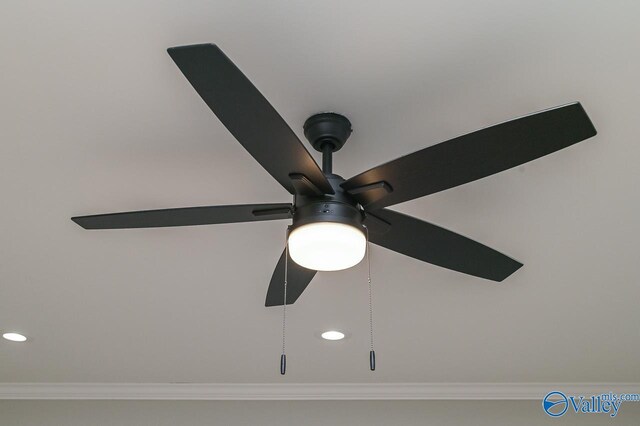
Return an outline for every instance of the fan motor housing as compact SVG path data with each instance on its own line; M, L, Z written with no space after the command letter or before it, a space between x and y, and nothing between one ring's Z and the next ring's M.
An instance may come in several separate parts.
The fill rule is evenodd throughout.
M363 211L357 202L348 194L344 191L340 185L345 180L341 177L334 174L326 174L327 179L336 193L319 196L308 196L296 195L295 200L295 207L293 218L292 230L300 226L311 223L322 222L329 222L340 223L356 227L364 232L362 223L363 219Z

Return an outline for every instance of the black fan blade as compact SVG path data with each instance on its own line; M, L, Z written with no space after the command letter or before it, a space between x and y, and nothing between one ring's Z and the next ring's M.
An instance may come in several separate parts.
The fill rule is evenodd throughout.
M116 229L165 227L203 225L272 220L291 218L292 205L288 203L280 203L276 204L260 204L196 207L140 211L71 217L73 221L85 229Z
M217 46L210 44L197 45L169 48L168 53L198 93L223 124L253 157L284 187L293 194L295 190L289 178L289 174L302 174L324 193L333 194L333 190L320 168L292 130L272 106L247 78Z
M576 102L539 112L479 130L429 147L379 166L353 177L341 185L365 207L374 210L434 193L479 179L522 164L572 145L595 135L596 130L580 103Z
M372 228L369 237L371 242L397 252L435 265L467 274L495 281L502 281L523 265L519 262L486 246L461 235L413 217L409 216L386 209L380 209L367 214L390 225L387 227L379 227L380 232L374 232ZM365 224L370 220L366 218Z
M296 263L289 257L287 268L288 269L287 290L287 304L293 304L307 287L317 272L317 271L304 268ZM284 250L273 273L267 293L265 305L267 307L283 305L284 297L285 258L285 252Z

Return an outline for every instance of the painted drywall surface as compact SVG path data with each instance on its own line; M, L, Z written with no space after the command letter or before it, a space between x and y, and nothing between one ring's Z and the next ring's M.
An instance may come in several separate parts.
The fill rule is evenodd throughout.
M638 82L640 1L469 0L345 1L129 0L1 1L0 5L0 330L24 332L30 340L20 345L0 339L0 382L238 383L491 382L640 382L640 272L636 237L640 234ZM347 145L334 158L334 171L345 177L441 141L527 113L576 100L582 102L599 132L595 138L503 173L391 208L461 233L524 262L524 267L500 285L433 266L373 245L371 250L377 371L369 372L368 309L366 262L346 271L319 274L287 314L287 376L279 375L282 310L263 307L267 286L282 250L286 221L213 226L86 232L68 219L73 215L188 206L292 201L290 195L244 150L205 105L166 53L167 46L215 41L263 93L304 142L302 125L309 114L333 110L347 115L355 127ZM350 331L351 338L328 344L314 335L332 327Z
M617 418L611 419L605 415L577 415L569 413L561 418L551 418L544 414L538 401L0 401L0 424L9 426L84 426L88 425L117 426L127 425L146 426L182 425L186 426L207 425L305 425L364 426L387 425L421 426L428 425L456 425L492 426L501 425L521 426L528 425L604 425L610 423L617 425L638 425L640 421L640 403L623 405Z

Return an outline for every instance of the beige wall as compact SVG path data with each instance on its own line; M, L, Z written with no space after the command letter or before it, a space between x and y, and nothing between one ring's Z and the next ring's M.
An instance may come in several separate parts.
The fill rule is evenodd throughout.
M144 426L185 425L309 425L355 426L394 425L456 425L492 426L507 425L511 426L528 425L640 425L640 403L626 403L615 420L603 415L577 415L569 413L561 418L551 419L543 413L539 401L325 401L0 401L0 426L45 425L49 426L128 425Z

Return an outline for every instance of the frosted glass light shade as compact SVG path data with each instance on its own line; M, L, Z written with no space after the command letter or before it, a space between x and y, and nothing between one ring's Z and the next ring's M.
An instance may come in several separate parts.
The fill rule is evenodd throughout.
M294 229L289 236L288 243L289 254L292 260L304 268L320 271L335 271L349 268L359 263L364 257L366 250L366 239L364 233L356 227L339 223L329 222L318 222L300 226Z

